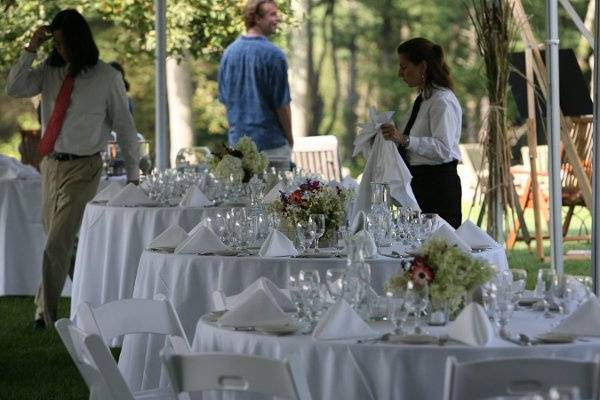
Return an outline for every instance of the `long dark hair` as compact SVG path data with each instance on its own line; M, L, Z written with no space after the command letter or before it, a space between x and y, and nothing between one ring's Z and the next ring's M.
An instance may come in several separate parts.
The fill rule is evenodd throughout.
M69 66L69 75L74 77L83 71L86 71L97 64L99 57L99 52L92 35L89 25L83 16L77 11L73 9L66 9L57 13L48 28L52 32L61 31L63 35L65 50L68 54L70 59ZM66 61L54 47L49 56L47 61L50 66L60 67L65 65Z
M426 61L427 68L424 81L425 90L430 92L434 84L438 86L444 87L452 90L454 86L452 79L450 75L450 71L444 59L444 53L442 47L427 39L418 37L411 39L400 44L397 49L397 53L406 56L413 64L417 64L423 61Z

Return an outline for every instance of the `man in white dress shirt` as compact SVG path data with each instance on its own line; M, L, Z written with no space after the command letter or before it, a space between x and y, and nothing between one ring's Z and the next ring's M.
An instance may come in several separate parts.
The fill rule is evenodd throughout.
M41 94L42 137L39 150L43 158L41 162L43 224L48 238L43 256L42 282L36 295L35 328L52 327L57 318L57 306L69 269L75 241L81 222L86 203L92 199L96 192L101 174L102 164L99 153L104 148L112 130L118 133L118 142L122 149L129 181L137 183L139 179L139 154L135 127L128 105L126 92L121 74L109 65L99 60L99 53L88 24L82 15L75 10L63 10L56 15L50 25L38 28L17 62L12 67L8 76L7 93L15 97L29 97ZM48 58L37 67L31 68L39 48L49 38L53 38L53 48Z

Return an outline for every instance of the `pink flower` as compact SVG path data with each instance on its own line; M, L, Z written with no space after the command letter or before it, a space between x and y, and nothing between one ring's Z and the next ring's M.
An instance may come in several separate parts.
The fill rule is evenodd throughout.
M420 256L416 256L413 260L412 265L410 271L412 281L416 284L420 286L429 285L433 280L435 275L433 269L427 265L427 260Z

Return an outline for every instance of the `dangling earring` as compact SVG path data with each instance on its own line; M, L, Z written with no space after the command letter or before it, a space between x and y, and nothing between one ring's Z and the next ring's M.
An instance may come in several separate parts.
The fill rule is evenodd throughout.
M425 83L425 73L423 72L421 72L421 84L424 85Z

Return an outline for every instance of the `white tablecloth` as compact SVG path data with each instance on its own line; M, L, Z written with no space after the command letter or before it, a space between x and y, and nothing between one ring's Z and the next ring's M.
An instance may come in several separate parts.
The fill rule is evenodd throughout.
M210 208L152 207L112 207L90 203L86 207L80 232L75 268L71 305L71 319L82 302L88 302L94 306L120 299L131 298L140 258L144 249L156 236L175 223L189 231L206 215L211 215L223 209L214 207Z
M560 357L591 361L600 351L600 340L557 345L538 345L523 347L497 339L488 347L471 347L455 342L449 342L443 347L436 345L413 345L392 343L358 344L354 341L316 341L309 335L275 336L234 331L217 327L203 318L198 323L193 347L193 351L210 352L218 351L257 355L279 359L283 359L293 354L307 382L313 399L332 400L407 399L441 399L443 392L445 361L448 356L454 356L461 362L506 357ZM542 317L541 312L515 312L510 326L513 332L526 332L529 336L544 332L555 319L549 320ZM219 394L212 393L202 398L254 398L248 395ZM435 335L446 328L426 327ZM389 326L379 324L378 329L382 332L389 330Z
M150 299L160 292L170 299L179 315L185 331L190 340L193 336L195 325L199 318L213 308L212 297L213 290L221 290L227 295L232 295L240 292L260 277L267 277L280 287L287 287L289 274L296 274L302 269L318 269L323 278L327 269L345 266L346 260L339 258L276 258L179 255L145 251L141 257L133 297ZM119 362L122 371L133 390L150 389L159 386L160 364L157 354L165 341L161 338L144 335L131 335L125 339ZM400 263L398 259L379 256L374 259L367 260L371 266L372 284L375 290L382 294L383 285L392 275L400 270ZM476 254L493 262L502 269L508 268L504 250L500 248Z
M41 281L41 270L43 251L46 240L42 224L41 197L41 179L1 179L0 184L0 295L31 295L35 293Z

